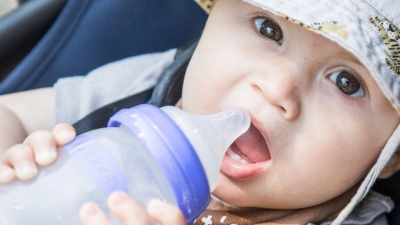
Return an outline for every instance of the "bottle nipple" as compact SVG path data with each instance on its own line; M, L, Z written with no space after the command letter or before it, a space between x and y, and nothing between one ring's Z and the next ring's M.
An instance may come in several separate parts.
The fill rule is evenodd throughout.
M198 115L185 112L175 107L170 106L166 106L161 108L178 126L180 128L192 145L198 156L204 168L210 187L210 191L214 190L218 181L220 168L223 157L231 144L249 128L251 120L249 115L245 110L238 108L229 109L219 113L208 115Z

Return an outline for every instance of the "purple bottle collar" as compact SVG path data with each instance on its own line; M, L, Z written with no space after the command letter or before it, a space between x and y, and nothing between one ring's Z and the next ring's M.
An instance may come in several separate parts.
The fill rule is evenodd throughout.
M175 194L178 205L185 217L188 224L193 222L206 208L210 200L210 190L205 172L197 155L189 141L174 121L161 110L153 105L143 104L127 109L122 109L109 119L108 127L118 127L122 124L133 132L143 143L154 157L162 172L163 171Z

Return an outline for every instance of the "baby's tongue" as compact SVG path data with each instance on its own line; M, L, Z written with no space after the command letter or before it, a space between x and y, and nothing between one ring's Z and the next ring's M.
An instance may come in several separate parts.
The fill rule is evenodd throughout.
M250 128L234 142L237 148L236 150L240 151L240 155L241 154L245 156L252 161L258 163L256 162L261 162L266 161L270 159L270 155L269 150L264 138L257 128L251 124Z

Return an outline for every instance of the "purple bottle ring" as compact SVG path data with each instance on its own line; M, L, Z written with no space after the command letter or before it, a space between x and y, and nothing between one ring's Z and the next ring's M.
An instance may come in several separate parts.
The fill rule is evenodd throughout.
M133 132L143 143L153 156L169 182L175 194L178 205L185 217L188 224L193 222L206 208L210 200L210 191L209 186L205 172L197 155L192 146L184 134L171 118L160 109L152 105L147 104L143 104L131 108L121 110L111 117L107 127L117 127L122 124Z

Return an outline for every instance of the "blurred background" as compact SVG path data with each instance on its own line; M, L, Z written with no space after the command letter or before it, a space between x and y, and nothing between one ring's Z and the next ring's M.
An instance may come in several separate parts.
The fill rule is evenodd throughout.
M194 0L0 0L0 94L4 94L44 87L52 86L59 78L76 75L83 75L100 66L120 59L145 53L157 52L181 46L191 40L200 36L207 17L205 12Z

